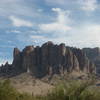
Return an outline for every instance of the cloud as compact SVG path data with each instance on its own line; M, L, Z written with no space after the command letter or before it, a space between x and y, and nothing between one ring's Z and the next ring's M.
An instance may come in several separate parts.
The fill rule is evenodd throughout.
M36 35L32 35L30 36L30 40L34 42L34 43L41 44L48 41L53 41L55 43L60 44L61 42L67 44L65 45L73 46L81 48L86 47L100 47L100 25L98 24L88 23L84 23L86 24L82 24L79 26L74 26L72 30L71 30L66 34L60 33L62 34L55 36L57 37L52 37L53 34L56 34L54 33L49 34L52 36L44 36L41 34ZM68 34L69 32L69 36Z
M49 38L46 37L41 35L31 35L30 37L32 41L32 42L37 43L41 43L49 41Z
M45 0L48 5L59 5L59 6L67 8L68 4L69 6L70 4L71 8L75 8L75 9L80 7L82 9L80 10L87 11L94 11L97 7L98 3L97 5L97 0ZM67 6L66 7L66 5L67 5Z
M18 27L22 27L23 26L28 27L32 27L34 25L29 21L18 18L14 16L10 16L9 18L12 22L12 25Z
M18 30L7 30L6 33L14 33L18 34L22 32Z
M61 4L59 5L66 3L64 2L68 2L68 0L44 0L48 3L55 4Z
M79 0L46 0L44 1L48 4L46 5L55 5L64 6L74 3L75 3Z
M33 39L46 39L44 36L34 35L29 36Z
M38 45L42 45L44 43L48 41L53 41L53 42L58 44L62 42L65 43L67 42L65 42L66 38L65 40L66 37L62 36L63 37L55 37L57 38L53 37L49 37L40 35L31 35L30 38L30 40L34 43Z
M57 13L57 18L56 16L55 21L47 24L40 24L39 26L40 30L46 33L52 33L50 32L57 33L59 34L60 33L65 33L70 30L71 30L71 27L67 24L70 22L69 15L69 11L63 10L59 8L52 8L52 11Z
M98 24L88 23L90 24L86 23L84 24L80 25L82 26L77 26L73 28L74 29L70 32L70 36L67 38L66 36L67 39L65 40L70 41L69 44L70 45L78 47L82 47L80 48L85 47L96 47L96 46L100 47L100 38L99 40L100 34L100 25Z
M79 0L80 6L81 4L81 9L85 11L94 11L97 7L97 0Z
M31 0L26 1L28 0L0 0L0 16L6 16L6 17L12 14L15 15L29 16L33 16L38 14L37 13L35 10L37 9L35 8L36 6L34 2L36 0L32 0L31 4L32 2L32 6L30 3ZM35 6L34 7L34 8L31 7Z

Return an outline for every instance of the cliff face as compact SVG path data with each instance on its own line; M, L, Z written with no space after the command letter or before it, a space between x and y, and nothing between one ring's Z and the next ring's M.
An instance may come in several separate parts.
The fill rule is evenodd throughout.
M66 47L65 44L55 45L51 42L48 42L44 44L40 47L38 46L36 47L32 46L28 46L24 48L22 52L19 49L15 48L13 53L14 59L12 64L11 67L14 73L15 72L26 72L30 73L36 77L43 77L47 75L53 76L51 75L58 74L63 75L67 73L70 73L74 71L80 72L81 71L87 73L95 73L95 68L94 64L90 61L82 50L75 48Z
M19 66L19 69L21 69L26 72L30 73L37 77L42 77L46 75L60 74L62 75L69 72L69 73L73 71L78 71L76 72L82 71L88 73L96 72L95 71L95 67L93 63L89 61L89 60L82 50L74 48L66 47L65 44L55 45L51 42L48 42L44 44L40 47L38 46L36 47L32 46L28 46L24 48L22 52L21 53L18 49L14 49L14 60L12 65L16 70Z
M85 54L86 52L87 57L93 62L94 62L94 63L96 67L96 71L99 75L100 73L100 48L84 48L83 50Z

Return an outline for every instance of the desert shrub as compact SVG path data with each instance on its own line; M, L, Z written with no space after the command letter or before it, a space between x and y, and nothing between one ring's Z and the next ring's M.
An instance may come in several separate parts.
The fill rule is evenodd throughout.
M44 97L40 96L33 96L29 94L25 93L20 93L14 88L12 86L10 82L10 80L7 80L0 82L0 100L44 100Z
M89 88L84 91L83 92L80 96L81 100L100 100L100 88L94 87L90 87L92 88Z
M44 96L33 96L29 94L25 93L20 93L14 89L11 85L9 80L5 80L4 82L0 82L0 100L100 100L100 88L98 88L94 86L93 85L94 82L90 80L91 81L66 81L62 82L55 86L55 87L51 92Z
M99 91L94 91L93 93L94 88L93 91L90 86L92 86L94 82L90 80L91 81L74 81L66 82L59 84L49 95L48 93L47 100L100 100L100 95L99 97L100 93Z
M3 81L5 82L0 82L0 100L16 100L16 98L18 94L14 88L10 85L10 81L8 80Z

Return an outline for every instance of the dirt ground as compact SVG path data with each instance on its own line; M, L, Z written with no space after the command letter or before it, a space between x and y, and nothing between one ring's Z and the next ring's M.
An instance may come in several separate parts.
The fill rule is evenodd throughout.
M47 83L42 81L43 80L36 79L33 77L25 73L20 75L19 75L10 79L13 86L14 87L20 92L23 93L23 92L32 94L33 95L44 95L51 91L53 87L53 86Z

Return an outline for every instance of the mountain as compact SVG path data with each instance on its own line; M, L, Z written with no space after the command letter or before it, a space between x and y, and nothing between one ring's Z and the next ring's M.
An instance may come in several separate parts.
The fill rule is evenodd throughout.
M40 78L44 77L48 75L48 76L52 76L56 74L61 75L66 75L67 73L78 72L91 73L95 73L96 69L95 65L90 58L85 54L88 54L84 52L85 50L85 49L83 50L76 48L66 46L63 43L59 45L54 44L50 41L44 44L40 47L41 46L26 46L21 52L18 48L14 48L13 57L14 58L12 64L10 65L7 63L1 67L0 68L0 75L7 76L5 75L9 76L16 75L25 72L29 73L36 77Z

